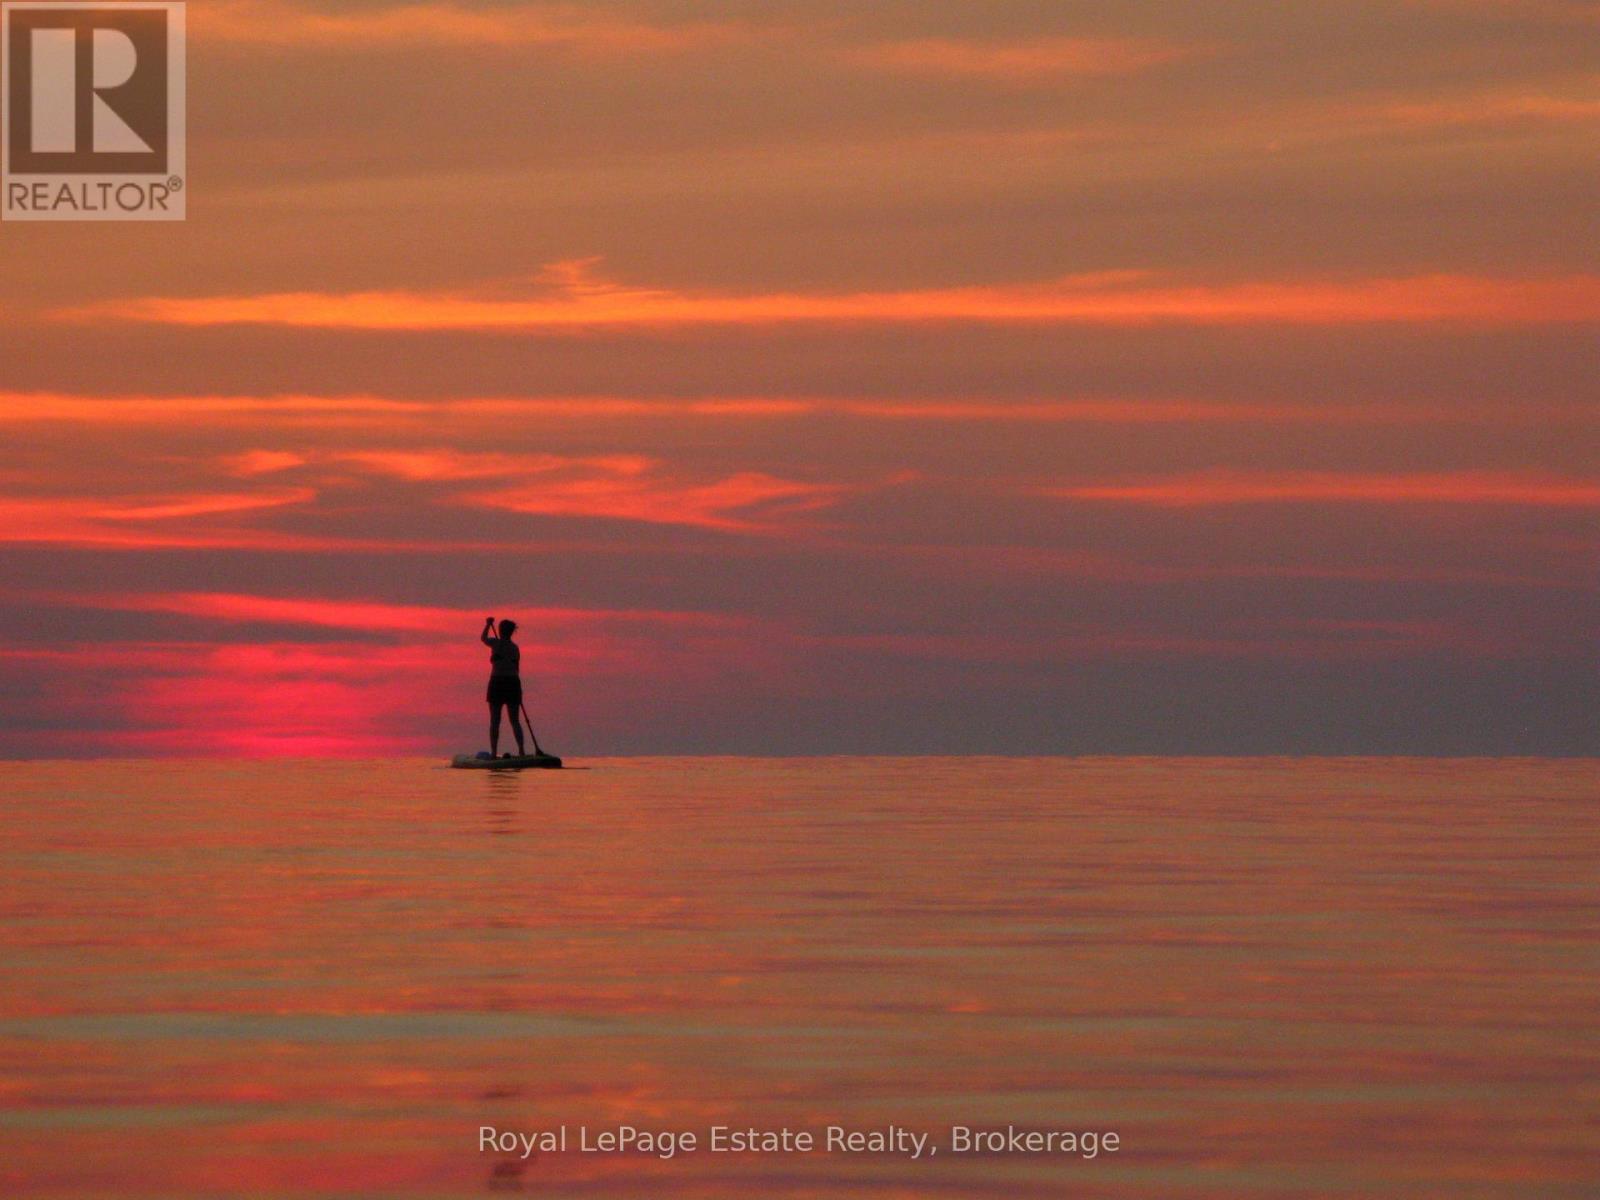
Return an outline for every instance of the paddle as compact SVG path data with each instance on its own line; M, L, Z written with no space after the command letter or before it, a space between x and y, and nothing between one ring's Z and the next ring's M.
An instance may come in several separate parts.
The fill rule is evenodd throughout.
M544 753L540 747L528 716L524 702L519 701L522 717L526 725L529 736L532 741L534 750L537 755L544 756Z

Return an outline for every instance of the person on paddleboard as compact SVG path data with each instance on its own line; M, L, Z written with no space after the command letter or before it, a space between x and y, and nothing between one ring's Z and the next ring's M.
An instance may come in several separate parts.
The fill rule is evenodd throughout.
M495 619L488 616L479 639L490 648L491 672L487 689L487 699L490 709L489 727L491 755L497 756L502 708L508 708L520 758L525 755L524 737L519 714L522 704L522 692L520 680L520 649L511 638L518 626L513 620L507 619L499 621L497 637Z

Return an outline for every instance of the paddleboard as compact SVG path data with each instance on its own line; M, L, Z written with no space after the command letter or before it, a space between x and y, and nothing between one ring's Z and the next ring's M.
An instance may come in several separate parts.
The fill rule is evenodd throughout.
M514 770L533 768L554 769L562 767L562 759L556 756L545 754L516 756L508 755L497 758L492 757L486 752L481 752L477 755L456 755L451 762L452 768L469 769Z

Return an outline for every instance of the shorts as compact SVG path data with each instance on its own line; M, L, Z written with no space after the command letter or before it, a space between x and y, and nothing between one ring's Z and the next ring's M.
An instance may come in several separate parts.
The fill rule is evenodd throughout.
M487 689L486 698L488 703L520 706L522 702L522 692L520 678L516 676L491 676Z

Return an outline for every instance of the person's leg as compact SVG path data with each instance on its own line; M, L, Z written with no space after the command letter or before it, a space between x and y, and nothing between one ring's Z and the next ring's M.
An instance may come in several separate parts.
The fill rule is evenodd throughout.
M502 703L498 702L490 702L490 717L489 722L491 755L497 757Z
M518 749L519 756L526 755L524 737L520 713L520 704L516 706L507 704L508 712Z

